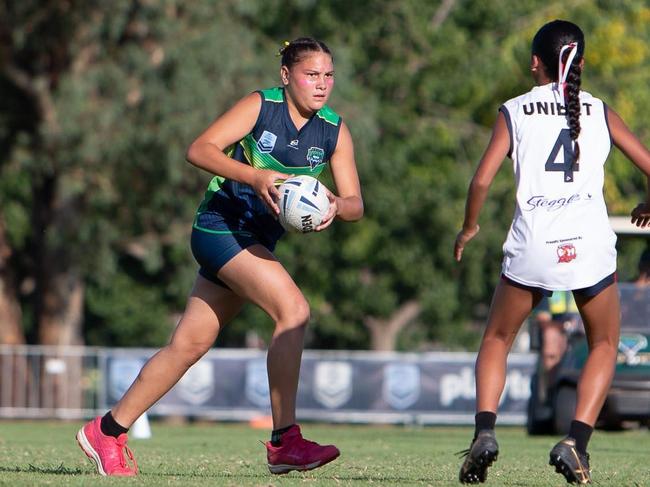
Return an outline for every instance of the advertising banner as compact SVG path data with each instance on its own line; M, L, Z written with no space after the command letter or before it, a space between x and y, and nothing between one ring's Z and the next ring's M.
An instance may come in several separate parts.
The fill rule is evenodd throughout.
M298 419L349 422L439 424L473 424L475 396L474 368L475 354L444 352L420 354L306 351L303 356L297 402ZM211 350L192 367L172 390L148 411L152 415L182 415L227 420L245 420L270 413L269 390L266 367L266 353L261 350ZM524 424L535 358L534 354L510 354L507 379L499 410L499 423ZM109 407L119 399L154 350L108 350L104 360L105 406Z

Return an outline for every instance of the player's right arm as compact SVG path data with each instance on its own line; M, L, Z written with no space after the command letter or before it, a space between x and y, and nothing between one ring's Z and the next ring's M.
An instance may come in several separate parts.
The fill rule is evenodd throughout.
M240 140L252 131L260 112L262 101L259 93L251 93L239 101L231 108L217 119L201 134L194 140L187 150L186 159L192 164L211 173L229 179L247 184L253 187L258 195L275 214L280 211L275 202L279 196L275 183L278 179L285 179L287 175L274 171L256 169L247 164L243 164L227 156L224 150Z
M330 207L328 212L321 223L315 230L322 231L330 225L336 216L344 221L356 221L362 218L364 212L364 208L359 179L355 161L352 137L346 124L342 122L335 150L330 159L330 166L338 197L328 190L328 198L330 202Z
M639 227L650 226L650 152L640 140L631 132L622 119L615 111L608 107L607 113L610 132L614 145L622 151L639 169L645 173L647 180L647 188L646 201L638 205L632 212L632 223Z
M454 256L457 261L461 260L464 247L479 231L478 219L480 211L484 203L493 180L504 159L507 155L510 148L510 137L504 113L499 112L493 131L492 136L469 187L462 230L457 235L454 248Z

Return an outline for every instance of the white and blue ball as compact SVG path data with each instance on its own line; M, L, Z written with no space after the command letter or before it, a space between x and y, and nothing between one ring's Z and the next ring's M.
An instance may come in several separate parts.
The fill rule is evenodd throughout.
M325 187L316 179L310 176L302 175L286 179L279 187L280 198L278 204L280 210L279 221L285 230L297 233L310 233L321 223L329 208L329 203Z

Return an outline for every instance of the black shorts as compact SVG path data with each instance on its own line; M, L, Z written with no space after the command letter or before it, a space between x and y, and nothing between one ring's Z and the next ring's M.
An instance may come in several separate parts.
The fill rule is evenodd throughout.
M591 286L584 288L572 290L574 297L580 296L586 298L595 296L612 284L617 282L617 274L615 272L607 276L597 283ZM538 287L530 286L519 283L507 277L503 274L501 274L501 279L513 286L518 288L540 293L544 296L551 297L554 291Z

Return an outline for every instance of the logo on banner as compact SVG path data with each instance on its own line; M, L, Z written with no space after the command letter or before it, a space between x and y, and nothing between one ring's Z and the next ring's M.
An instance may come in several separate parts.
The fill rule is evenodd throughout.
M117 399L121 398L136 378L144 364L144 361L140 359L130 359L115 359L110 362L109 378L110 376L109 390L112 397Z
M266 361L265 359L250 360L246 366L245 394L247 399L257 407L264 408L270 407L270 400Z
M352 368L350 364L346 362L327 362L321 362L316 364L314 376L314 393L316 400L327 408L332 409L340 407L348 401L352 394Z
M641 363L642 359L639 355L639 352L645 349L648 345L648 340L644 335L638 334L634 334L632 335L621 335L619 342L618 348L624 358L623 362L629 365L637 365ZM622 360L616 360L620 363Z
M207 360L203 360L194 364L185 374L180 380L176 389L178 396L187 402L194 405L199 405L205 403L212 395L214 391L214 384L213 363Z
M440 398L440 404L446 408L451 406L457 399L468 400L475 400L475 381L473 369L469 367L464 367L457 373L451 373L442 375L439 388Z
M389 364L384 367L384 379L383 396L385 401L391 406L396 409L405 409L413 405L418 399L420 395L420 369L416 364Z
M458 373L451 373L442 375L439 388L440 396L440 404L445 408L449 408L453 406L456 401L463 401L474 402L476 397L475 390L475 378L473 368L467 367L463 367ZM525 374L520 370L515 369L507 373L505 385L499 403L501 405L506 401L527 401L530 395L530 375Z

